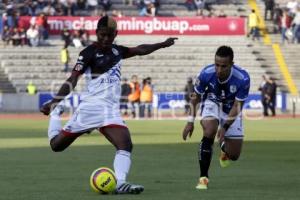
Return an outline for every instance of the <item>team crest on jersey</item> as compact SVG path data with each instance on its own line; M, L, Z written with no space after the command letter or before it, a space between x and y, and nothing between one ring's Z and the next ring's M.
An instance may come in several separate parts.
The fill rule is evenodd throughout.
M237 90L237 89L236 85L230 85L230 91L231 93L235 93Z
M112 51L115 56L118 56L119 54L118 50L114 48L112 48Z

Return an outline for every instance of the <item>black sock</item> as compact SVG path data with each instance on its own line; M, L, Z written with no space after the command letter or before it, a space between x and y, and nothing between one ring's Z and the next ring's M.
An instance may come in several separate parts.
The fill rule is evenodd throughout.
M208 176L208 171L212 157L213 149L212 147L214 142L214 139L209 138L205 137L203 137L201 142L199 146L199 150L198 154L199 158L200 172L200 177L206 176L207 178Z

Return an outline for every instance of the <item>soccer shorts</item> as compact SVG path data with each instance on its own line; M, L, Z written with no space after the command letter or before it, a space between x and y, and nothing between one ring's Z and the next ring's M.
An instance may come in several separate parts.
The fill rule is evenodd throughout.
M81 102L69 121L65 125L63 128L63 132L69 134L76 134L81 135L81 134L95 129L99 129L103 127L110 126L122 127L127 128L127 126L121 117L119 109L119 105L114 106L102 104L101 106L97 106L90 103Z
M209 118L213 119L217 119L219 122L219 126L223 126L228 116L229 115L223 112L221 106L216 103L209 100L205 100L202 105L201 115L201 119L205 119L208 120ZM226 132L225 135L226 138L235 139L243 139L244 133L242 119L242 113L240 113L233 123Z

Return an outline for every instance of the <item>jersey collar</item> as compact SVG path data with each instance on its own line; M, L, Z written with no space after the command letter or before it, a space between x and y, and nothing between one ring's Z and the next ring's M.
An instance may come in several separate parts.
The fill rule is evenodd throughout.
M232 76L233 72L233 67L232 65L230 74L226 80L222 82L217 78L218 82L221 84L227 83Z

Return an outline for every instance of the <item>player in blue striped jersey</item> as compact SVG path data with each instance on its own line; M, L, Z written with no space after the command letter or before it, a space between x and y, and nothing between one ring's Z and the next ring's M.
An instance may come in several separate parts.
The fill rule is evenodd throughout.
M250 85L250 78L248 73L243 69L234 64L233 60L234 56L232 48L227 46L220 46L215 55L215 63L204 68L197 77L194 88L195 91L192 98L188 121L183 131L183 139L186 140L187 136L191 137L194 129L194 120L196 116L197 109L201 101L201 123L203 130L203 137L200 144L199 149L200 176L198 185L195 187L198 189L207 189L208 183L208 172L212 156L212 149L215 137L217 135L221 149L220 163L222 167L226 167L230 164L230 160L237 160L240 155L243 141L242 108L244 102L248 96Z

